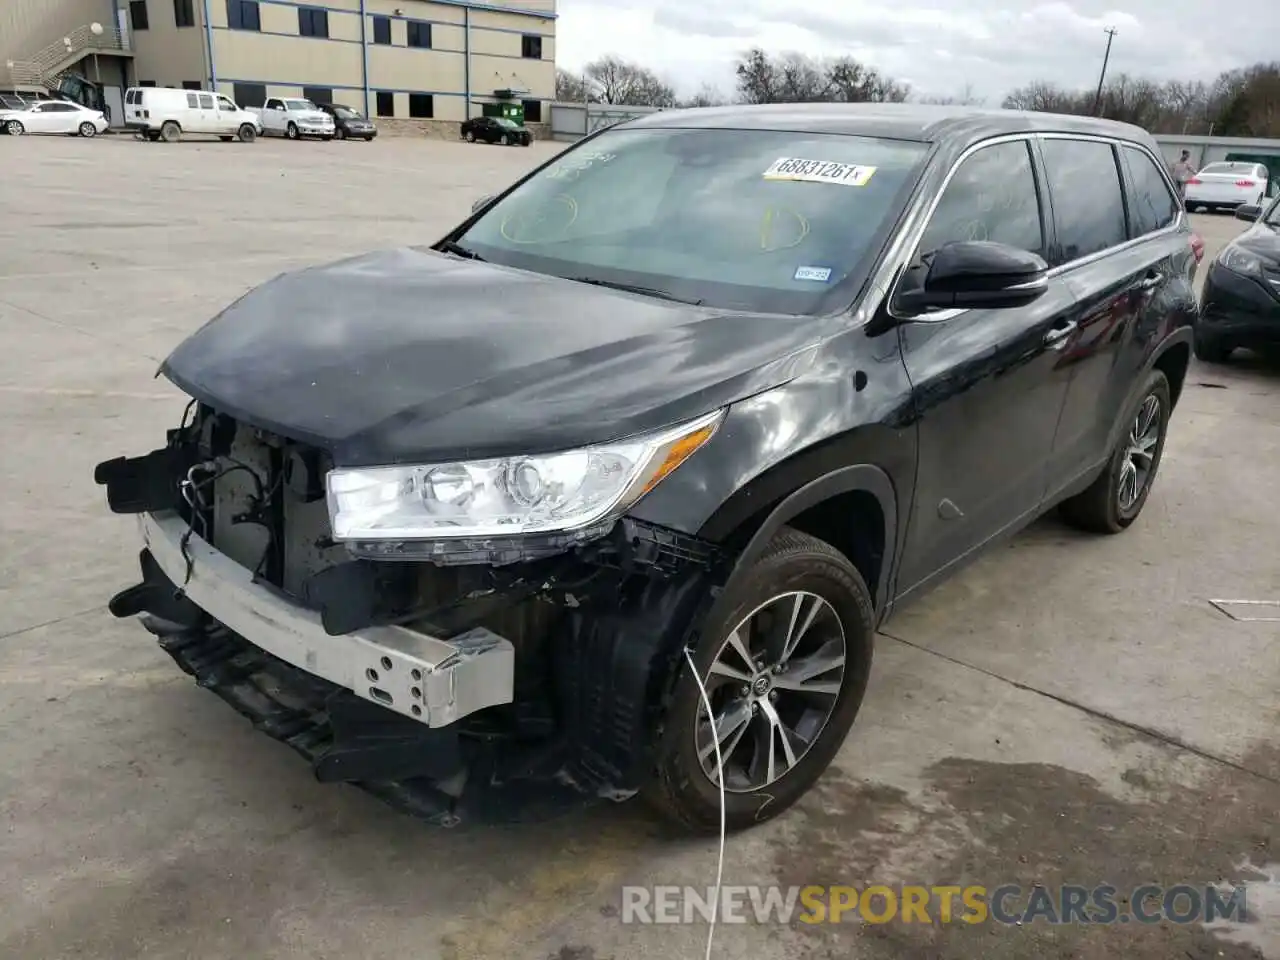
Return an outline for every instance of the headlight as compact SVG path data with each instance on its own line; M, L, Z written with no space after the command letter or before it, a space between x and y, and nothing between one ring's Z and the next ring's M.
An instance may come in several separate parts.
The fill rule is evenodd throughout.
M713 437L724 415L718 412L647 436L547 455L425 465L331 470L326 480L333 539L348 542L477 539L566 532L590 527L622 513Z
M1260 258L1239 246L1232 244L1225 249L1219 259L1220 265L1233 272L1240 274L1254 276L1260 276L1262 272L1262 262Z

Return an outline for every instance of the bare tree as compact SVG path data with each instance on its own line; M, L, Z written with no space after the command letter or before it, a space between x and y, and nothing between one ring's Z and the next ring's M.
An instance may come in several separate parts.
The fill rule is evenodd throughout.
M775 65L766 52L759 48L753 48L741 56L736 66L738 96L744 103L759 104L781 102L780 89L780 82Z
M916 101L922 104L968 106L982 106L986 104L986 99L975 94L971 84L966 84L958 93L950 95L927 95L919 97Z
M591 99L591 92L587 82L583 76L571 72L562 68L557 68L555 78L555 99L562 102L574 102L578 103L587 102Z
M667 107L676 106L677 99L673 88L647 68L610 55L587 64L584 70L586 79L599 102L623 105Z
M724 105L729 101L715 86L705 82L697 93L687 99L680 101L679 105L686 108L719 106Z
M739 98L747 103L802 102L861 102L876 101L899 102L906 100L910 92L906 86L849 57L821 60L797 53L787 53L775 58L759 48L753 48L742 55L736 67Z

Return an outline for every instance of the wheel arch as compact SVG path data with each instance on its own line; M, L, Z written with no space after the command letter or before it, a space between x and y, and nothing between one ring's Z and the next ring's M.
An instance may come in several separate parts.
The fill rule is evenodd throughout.
M896 490L887 472L872 464L854 464L817 476L749 516L727 535L727 542L738 548L730 581L762 555L771 539L783 526L790 526L824 541L843 553L861 574L872 597L878 619L888 606L890 576L897 546L898 514Z

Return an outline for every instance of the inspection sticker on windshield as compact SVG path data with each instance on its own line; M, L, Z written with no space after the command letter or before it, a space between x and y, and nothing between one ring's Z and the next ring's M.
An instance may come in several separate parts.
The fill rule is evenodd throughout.
M798 158L779 158L763 174L764 179L814 182L855 186L865 186L876 172L877 167L826 161L809 160Z
M793 279L797 281L813 281L825 283L829 282L832 271L831 267L809 266L801 266L796 269Z

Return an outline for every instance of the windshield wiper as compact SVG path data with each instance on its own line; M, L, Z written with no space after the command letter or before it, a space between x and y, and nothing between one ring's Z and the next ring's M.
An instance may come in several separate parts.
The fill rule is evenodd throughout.
M692 305L701 305L704 300L681 297L663 290L639 285L588 277L570 277L571 281L655 297L660 299Z
M439 246L441 250L466 259L485 262L484 258L474 251L452 240L447 240Z

